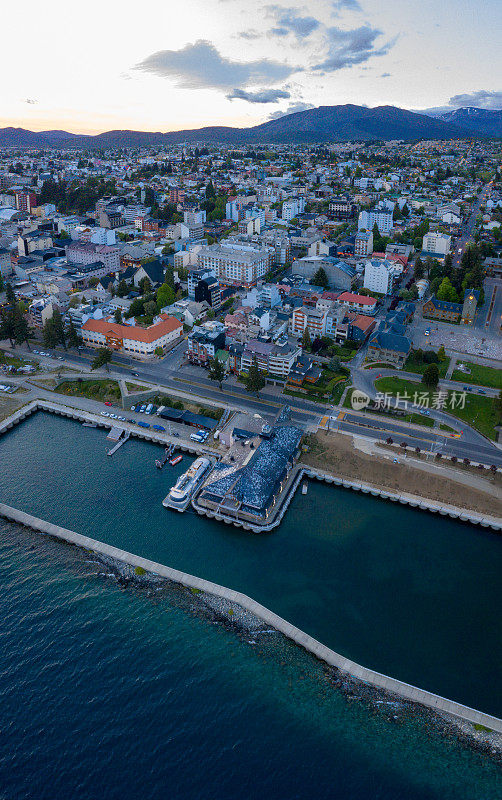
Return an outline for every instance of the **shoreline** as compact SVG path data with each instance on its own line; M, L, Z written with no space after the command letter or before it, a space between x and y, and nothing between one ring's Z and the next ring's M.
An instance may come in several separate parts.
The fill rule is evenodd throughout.
M396 492L367 482L350 480L304 465L299 461L293 469L287 485L279 497L271 521L260 525L238 520L224 514L203 509L197 503L198 489L191 500L192 507L200 515L256 533L268 533L280 524L303 478L314 479L347 489L416 508L425 511L494 530L498 532L502 531L502 519L437 501L407 492ZM23 406L0 422L0 436L37 411L43 411L85 422L92 422L102 428L121 427L134 437L162 445L171 444L169 436L142 430L136 430L137 426L133 423L117 426L97 414L43 399L38 398ZM215 451L205 447L199 447L177 442L176 446L180 451L202 455L216 455Z

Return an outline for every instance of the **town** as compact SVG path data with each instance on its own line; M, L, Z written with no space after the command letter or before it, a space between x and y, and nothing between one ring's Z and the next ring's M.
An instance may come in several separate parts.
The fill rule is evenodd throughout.
M109 363L165 386L179 385L210 401L223 392L250 409L258 396L291 406L303 428L316 425L338 430L368 423L354 416L353 391L363 390L375 411L385 395L409 396L410 376L421 380L414 388L441 394L439 412L454 389L468 394L462 409L453 412L488 439L497 440L501 413L500 382L502 295L502 184L499 147L487 139L441 142L340 143L327 146L186 146L100 151L5 149L0 164L1 339L6 347L31 348L34 353L108 369ZM480 442L465 438L444 443L467 459ZM425 444L418 429L407 432L417 446ZM403 407L395 398L388 408L403 417ZM413 415L413 421L428 425L427 412ZM400 431L389 421L380 434ZM3 371L16 371L4 357Z

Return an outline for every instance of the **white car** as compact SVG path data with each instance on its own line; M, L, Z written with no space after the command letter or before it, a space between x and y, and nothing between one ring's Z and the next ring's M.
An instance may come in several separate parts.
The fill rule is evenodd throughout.
M119 415L118 420L123 421L127 421L125 417L121 416L120 417Z
M110 415L109 413L105 411L101 411L100 414L101 416L105 417L109 417Z
M112 413L111 414L110 412L109 417L115 420L118 420L119 418L116 414Z

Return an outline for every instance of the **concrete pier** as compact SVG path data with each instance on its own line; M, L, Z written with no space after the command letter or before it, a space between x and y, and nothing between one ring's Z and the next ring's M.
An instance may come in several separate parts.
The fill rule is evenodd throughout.
M480 725L502 734L502 720L498 718L369 669L352 661L337 653L244 594L152 561L45 521L4 504L0 504L0 516L35 530L104 556L144 570L174 582L224 599L242 607L323 661L358 680L399 697L422 705L438 712L449 714L475 725Z

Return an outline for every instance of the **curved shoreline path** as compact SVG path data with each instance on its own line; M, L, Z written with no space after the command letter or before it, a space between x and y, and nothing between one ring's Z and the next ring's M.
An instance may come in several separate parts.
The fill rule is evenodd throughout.
M369 669L350 660L337 653L244 594L166 566L40 519L5 504L0 504L0 515L17 523L82 548L144 570L179 584L219 597L236 604L257 617L326 663L362 682L420 704L439 712L449 714L476 725L480 725L502 734L502 720L498 718L447 699Z

